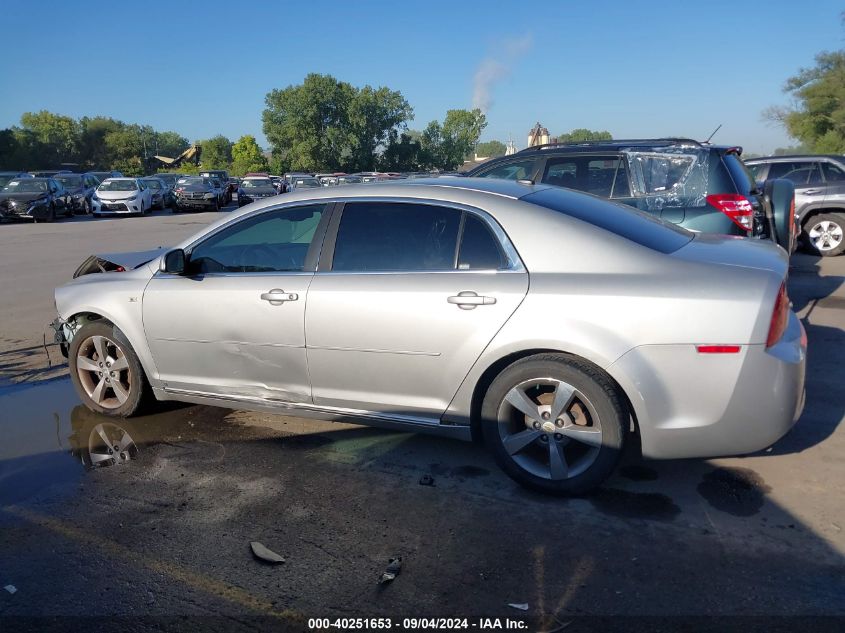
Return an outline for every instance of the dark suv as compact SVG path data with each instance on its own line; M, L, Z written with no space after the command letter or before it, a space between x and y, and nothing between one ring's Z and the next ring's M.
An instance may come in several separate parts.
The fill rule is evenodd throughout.
M704 144L690 139L673 138L669 139L623 140L582 143L554 143L534 147L486 162L465 174L471 177L490 177L539 182L583 191L619 202L694 231L773 239L791 253L794 237L794 227L791 221L792 185L784 181L776 181L759 187L740 159L742 148Z
M778 178L788 179L795 184L795 211L801 231L800 238L806 249L822 256L840 255L845 249L845 240L842 235L845 230L845 157L833 155L795 155L749 159L746 164L758 182Z

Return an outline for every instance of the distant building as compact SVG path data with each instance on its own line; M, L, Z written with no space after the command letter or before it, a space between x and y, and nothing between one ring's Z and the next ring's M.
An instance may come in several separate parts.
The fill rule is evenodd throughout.
M549 134L549 131L538 122L529 132L528 137L527 147L530 147L547 144L551 142L551 138Z

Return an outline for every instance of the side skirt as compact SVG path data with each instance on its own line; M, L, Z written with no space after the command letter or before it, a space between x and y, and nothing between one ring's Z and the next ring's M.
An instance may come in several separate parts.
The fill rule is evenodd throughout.
M170 388L152 387L157 400L172 400L212 406L296 416L320 420L359 424L400 431L425 433L467 441L473 440L470 426L442 424L438 419L406 415L322 406L308 403L296 403L278 400L244 397L230 397L209 393Z

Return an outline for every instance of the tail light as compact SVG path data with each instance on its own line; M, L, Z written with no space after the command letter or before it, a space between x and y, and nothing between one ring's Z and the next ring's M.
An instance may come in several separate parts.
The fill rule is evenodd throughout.
M766 346L770 347L777 343L781 338L787 326L789 310L789 299L787 293L785 281L781 286L779 290L772 315L767 339Z
M738 194L711 194L706 197L706 201L712 206L725 214L738 226L744 230L749 231L753 228L753 216L754 212L752 204L745 196Z

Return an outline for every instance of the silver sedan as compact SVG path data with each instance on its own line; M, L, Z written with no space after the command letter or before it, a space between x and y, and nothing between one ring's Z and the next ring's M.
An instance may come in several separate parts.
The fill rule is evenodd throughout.
M697 235L616 204L568 190L486 179L443 178L313 189L252 204L206 228L173 249L97 257L77 271L78 278L56 290L57 336L69 358L71 377L82 401L92 410L114 416L132 416L150 397L355 422L470 439L483 436L503 470L523 485L551 493L578 494L597 486L612 472L626 443L636 437L646 458L705 457L749 453L769 446L790 429L803 407L806 336L786 297L787 254L769 243L741 238Z

